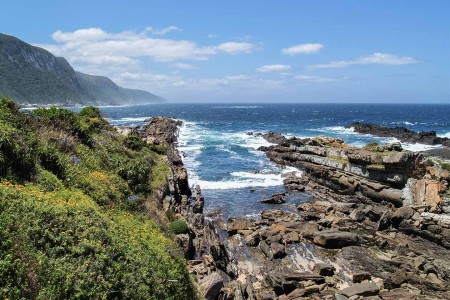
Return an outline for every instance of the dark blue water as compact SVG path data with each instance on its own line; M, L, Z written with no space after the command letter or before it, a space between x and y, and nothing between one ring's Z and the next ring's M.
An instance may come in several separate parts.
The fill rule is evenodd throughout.
M348 143L361 146L373 141L382 142L392 142L396 139L384 139L371 136L358 134L344 127L355 121L373 123L388 126L402 126L417 131L436 131L438 135L450 137L450 105L337 104L160 104L153 105L120 107L103 107L103 111L112 124L121 125L142 124L145 118L161 115L168 116L183 120L184 124L180 131L179 147L184 157L184 162L188 170L191 184L199 183L206 198L206 210L220 210L225 217L239 215L253 215L273 206L260 204L259 201L275 192L282 191L282 174L294 169L281 169L269 162L263 153L257 150L261 145L269 145L262 138L248 135L247 132L262 132L273 131L280 132L289 136L308 137L323 135L342 138ZM308 199L306 194L300 194L290 199L284 208L288 208L297 203ZM404 144L404 148L412 150L423 150L431 146Z

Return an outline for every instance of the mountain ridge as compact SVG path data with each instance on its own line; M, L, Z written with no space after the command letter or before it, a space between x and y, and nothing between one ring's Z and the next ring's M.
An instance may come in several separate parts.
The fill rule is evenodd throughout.
M21 104L49 104L82 105L90 104L105 105L137 104L148 103L158 103L166 100L147 91L130 89L119 86L107 77L86 74L75 71L68 61L63 57L57 57L45 49L31 45L15 37L0 33L0 95L9 97Z

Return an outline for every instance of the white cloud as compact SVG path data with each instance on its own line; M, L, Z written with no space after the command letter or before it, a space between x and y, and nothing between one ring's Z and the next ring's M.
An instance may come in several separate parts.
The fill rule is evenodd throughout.
M215 45L201 46L193 41L161 38L154 38L149 35L160 35L179 29L174 26L170 26L159 30L147 27L143 32L126 31L115 33L109 33L100 28L92 28L82 29L71 32L56 31L52 36L55 42L54 44L38 45L48 50L58 56L63 56L77 67L82 69L89 66L95 65L109 67L108 63L114 61L116 65L122 63L124 67L128 64L139 62L141 58L146 57L155 61L174 61L182 59L199 60L206 60L213 56L221 53L228 54L251 53L256 47L254 44L246 42L228 42Z
M375 53L366 56L362 56L352 60L344 61L346 60L337 61L333 61L329 63L325 64L321 64L313 65L308 68L313 69L338 68L346 67L352 65L368 65L373 64L396 65L401 65L414 64L419 62L415 58L406 56L399 56L391 54L381 53Z
M226 43L222 43L214 48L218 50L229 54L248 53L249 53L256 49L256 47L254 44L246 42L228 42Z
M181 69L185 70L196 69L196 66L192 65L193 64L181 63L178 63L171 65L175 68Z
M144 31L155 35L164 35L172 31L182 31L182 30L175 26L169 26L158 30L151 27L146 27Z
M316 53L320 51L323 47L323 45L318 43L307 43L305 44L301 44L295 45L291 47L282 49L282 54L287 55L308 54Z
M296 79L303 82L314 83L321 83L338 81L340 79L328 77L310 76L306 75L298 75L294 77Z
M289 65L284 65L277 64L273 65L265 65L260 67L256 69L256 71L266 73L271 72L286 71L291 69L291 66Z

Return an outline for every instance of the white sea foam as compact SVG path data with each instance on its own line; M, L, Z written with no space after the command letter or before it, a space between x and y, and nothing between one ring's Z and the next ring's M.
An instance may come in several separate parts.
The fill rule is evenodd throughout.
M402 143L402 145L403 149L415 152L424 151L425 151L441 147L441 145L428 145L415 143L415 144L406 143Z
M264 170L258 173L252 172L234 172L230 173L231 179L227 180L217 181L209 181L199 180L198 183L204 189L237 189L255 187L264 187L279 186L283 184L283 178L282 174L290 172L295 172L297 176L301 176L302 172L297 169L292 167L289 167L284 169Z
M449 132L442 134L438 134L437 136L446 138L450 138L450 132Z
M331 127L327 127L312 129L308 129L306 130L313 131L317 131L319 132L330 133L345 134L350 135L348 134L355 135L359 133L355 132L354 128L352 127L347 128L343 126L329 126Z
M260 108L263 106L247 105L235 105L233 106L215 106L212 108L216 108L229 109L227 108L236 109L251 109Z

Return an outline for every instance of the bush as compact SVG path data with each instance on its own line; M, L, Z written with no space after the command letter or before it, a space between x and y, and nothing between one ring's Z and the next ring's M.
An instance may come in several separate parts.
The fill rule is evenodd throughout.
M447 163L443 162L441 163L440 164L442 169L446 170L450 172L450 163Z
M83 117L94 118L103 118L101 112L99 108L91 106L87 106L89 107L85 107L79 112L79 116Z
M429 167L433 167L435 164L433 160L429 158L425 161L425 165Z
M37 152L36 150L37 146L37 142L34 136L25 130L19 130L7 123L0 120L0 157L3 162L0 166L0 176L7 177L11 179L24 180L29 180L36 170Z
M13 185L7 182L0 182L0 189L0 233L1 244L0 249L0 298L5 299L196 299L183 258L173 256L176 245L162 234L151 220L118 211L109 213L102 210L88 197L77 191L65 191L47 193L35 187Z
M38 185L45 191L50 192L55 191L62 190L64 187L63 183L59 180L57 176L56 176L52 173L46 170L41 169L38 173L36 181L37 185Z
M185 234L189 232L189 229L187 223L181 220L175 220L169 224L169 231L175 234Z
M156 154L165 155L167 153L167 149L166 147L162 145L157 145L153 144L149 146L149 149L152 151L158 153Z
M52 107L50 108L39 108L33 111L33 115L35 116L37 121L41 124L50 125L61 130L68 132L77 132L77 127L78 129L77 122L78 122L76 113L73 112L67 109L61 108Z
M151 170L149 162L143 158L135 158L130 161L127 166L125 170L125 174L123 174L127 181L132 191L136 193L144 193L149 192L150 188L150 184L149 179Z
M124 145L128 148L132 150L139 151L144 147L146 146L146 144L140 137L132 135L130 135L126 137L124 141Z

